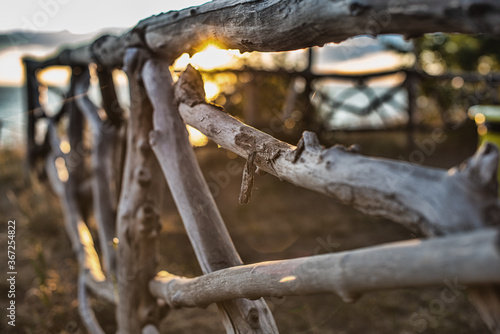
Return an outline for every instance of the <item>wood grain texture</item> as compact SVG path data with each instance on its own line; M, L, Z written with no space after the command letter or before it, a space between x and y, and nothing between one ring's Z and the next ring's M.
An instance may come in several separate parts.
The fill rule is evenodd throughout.
M131 102L130 115L128 122L127 147L122 191L119 202L117 228L119 243L118 242L117 276L119 299L116 310L118 329L119 334L140 333L145 328L157 328L161 317L161 312L156 300L149 292L147 285L156 272L158 248L158 237L161 226L160 222L159 207L165 187L165 182L156 158L149 144L148 137L153 127L152 121L153 109L146 95L140 74L141 62L143 58L137 49L129 49L126 60L126 70L129 80Z
M176 84L175 90L181 116L186 123L196 128L219 145L245 158L255 154L254 162L257 167L283 180L333 197L369 215L382 216L430 236L449 234L483 227L500 225L500 204L496 195L497 184L496 177L499 154L497 147L489 144L480 148L476 154L457 168L442 170L393 160L367 157L339 145L329 148L321 146L315 134L306 131L297 146L290 145L239 121L216 106L206 103L202 93L203 83L200 74L190 65Z
M424 0L405 1L401 0L312 0L304 1L266 0L222 0L208 2L203 5L155 15L140 22L131 30L120 36L103 36L91 44L72 50L68 50L45 62L44 66L58 65L83 64L94 62L110 67L120 67L123 63L123 57L127 48L140 46L160 55L170 62L185 52L192 54L201 49L208 42L215 42L223 47L248 51L285 51L321 45L331 42L339 42L354 36L395 33L413 37L428 33L440 32L473 34L478 33L500 35L500 3L493 0L444 0L440 1Z
M249 298L290 296L335 293L348 302L353 302L364 293L378 290L419 287L431 285L440 285L447 281L458 285L464 290L468 284L500 283L500 255L498 245L499 230L485 229L480 231L465 234L427 240L411 240L350 251L286 260L265 262L224 269L192 279L180 277L162 272L150 283L150 290L156 297L165 299L171 307L203 307L211 303L237 298Z

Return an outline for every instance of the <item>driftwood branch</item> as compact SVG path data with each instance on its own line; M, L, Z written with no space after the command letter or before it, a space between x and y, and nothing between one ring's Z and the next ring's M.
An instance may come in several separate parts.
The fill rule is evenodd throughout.
M99 81L99 85L102 98L102 106L111 124L118 126L123 123L123 114L124 110L120 105L118 99L113 78L113 71L108 68L98 64L96 70Z
M36 124L37 114L41 111L40 98L39 100L38 80L36 74L37 64L39 63L28 60L24 60L26 81L26 92L28 113L27 132L27 161L30 168L34 168L34 162L37 155L35 151L37 146L35 141L36 133Z
M45 62L43 66L97 63L110 67L120 67L123 63L123 57L127 48L141 46L165 57L167 61L172 61L185 52L194 53L210 41L215 42L226 48L238 49L242 51L285 51L320 45L331 42L338 42L357 35L374 35L390 33L405 34L408 38L434 32L500 34L500 4L493 0L468 0L464 1L444 0L438 2L429 0L417 0L410 3L402 0L353 0L349 1L337 0L320 0L298 1L272 0L265 1L253 0L224 0L209 2L201 6L160 14L141 21L136 27L119 37L103 36L92 44L72 50L67 50L56 57Z
M79 311L85 326L90 333L97 334L104 333L97 321L89 303L87 293L87 288L91 289L96 295L114 303L113 285L103 274L98 256L90 233L82 215L82 205L78 200L79 185L82 180L83 168L82 170L83 159L78 160L76 150L72 150L66 154L62 152L54 121L50 119L47 134L52 151L46 158L45 167L49 182L61 201L64 217L66 230L71 242L73 250L77 258L79 267L78 278L78 289ZM69 99L63 106L69 109L69 121L68 128L70 144L76 147L81 144L83 127L81 114L73 99ZM75 83L81 72L74 69L69 94L73 97L75 93Z
M150 143L159 161L195 252L202 269L206 273L225 268L241 265L241 260L232 242L213 198L204 179L189 141L186 128L179 115L174 102L174 93L168 63L155 59L146 61L142 72L146 89L154 108L154 130L150 135ZM238 299L223 302L218 304L227 333L277 333L277 329L269 309L263 299L255 300Z
M148 282L155 276L156 272L158 245L158 237L161 226L160 221L159 208L165 186L162 173L148 140L149 132L153 130L152 118L153 110L145 92L140 73L142 66L139 62L143 59L136 48L127 52L126 65L126 70L129 80L131 102L128 132L127 137L127 149L123 182L123 190L119 201L117 226L119 243L118 242L117 276L119 297L120 301L117 306L117 313L118 333L124 334L131 333L141 333L144 328L158 328L161 314L155 298L149 293Z
M115 303L114 290L111 281L107 280L101 268L98 256L95 250L91 235L88 229L82 219L76 204L76 201L69 191L68 186L59 179L58 173L55 160L61 156L51 153L46 160L46 170L51 187L58 196L61 201L65 222L66 230L79 264L79 276L83 276L82 280L86 285L95 295L103 298L110 303Z
M101 119L99 115L98 109L88 97L88 90L90 82L90 74L86 66L75 84L76 103L88 122L91 131L93 148L91 152L91 159L92 171L91 176L93 205L96 223L98 227L99 232L98 236L103 257L103 263L106 270L109 274L114 274L116 267L116 257L114 248L113 239L116 235L115 227L116 215L116 198L113 198L111 188L112 182L116 182L113 173L115 142L119 132L119 128L111 123ZM80 154L75 146L76 154Z
M124 121L124 111L120 104L116 91L115 84L113 80L113 70L98 64L97 69L97 76L99 79L99 86L101 90L102 102L102 107L106 114L107 119L104 128L106 133L110 132L114 134L107 134L107 138L103 138L103 141L113 141L112 145L106 145L107 151L104 155L108 154L112 156L108 161L106 172L110 183L110 196L112 204L112 210L116 212L121 189L125 156L125 148L127 140L126 135L127 125Z
M113 141L112 147L108 148L107 153L102 153L103 155L110 154L112 157L108 159L107 170L108 178L111 182L110 187L110 196L112 204L112 210L116 213L121 188L125 155L126 139L126 122L124 122L124 111L119 102L113 79L113 70L99 65L97 65L97 72L102 99L102 107L105 112L107 117L104 128L110 130L105 133L112 132L113 135L109 134L110 139L102 139L106 141L108 140Z
M255 154L254 162L257 167L283 180L336 198L346 204L351 205L369 215L383 216L414 230L422 231L427 235L440 235L500 224L500 204L496 195L496 172L499 154L496 147L489 144L480 149L476 155L459 167L448 171L411 164L399 161L366 157L340 146L336 146L326 149L320 145L314 133L306 132L297 147L280 141L267 134L242 123L223 111L218 107L205 102L201 77L192 67L189 67L176 84L176 96L181 116L186 123L196 128L222 147L232 151L245 158Z
M114 303L115 299L114 290L111 281L106 278L101 268L100 262L89 230L83 219L82 208L78 201L82 180L77 180L74 174L78 175L75 169L80 169L83 159L75 149L66 154L61 151L61 142L57 133L55 120L49 120L47 132L50 144L51 152L46 158L45 167L51 187L59 198L62 204L67 234L70 240L80 266L79 273L85 276L84 281L94 294L103 298L109 302ZM70 113L80 113L74 99L70 98L65 103L63 108L68 108ZM83 129L79 118L71 117L69 127ZM73 74L70 90L70 96L74 96L77 77ZM78 131L70 135L70 141L75 147L79 145L77 141ZM77 120L80 124L73 125Z
M91 307L87 294L86 276L82 275L79 275L77 283L78 302L78 308L81 316L86 327L88 332L94 334L105 334L105 333L100 326Z
M492 283L500 283L500 268L499 235L498 230L486 229L477 232L427 240L413 240L349 251L288 260L266 262L224 269L192 279L184 278L161 272L150 284L150 290L156 297L165 299L171 307L203 307L211 303L237 298L248 298L292 296L331 293L336 293L347 302L352 302L364 293L379 290L439 285L446 281L461 285Z

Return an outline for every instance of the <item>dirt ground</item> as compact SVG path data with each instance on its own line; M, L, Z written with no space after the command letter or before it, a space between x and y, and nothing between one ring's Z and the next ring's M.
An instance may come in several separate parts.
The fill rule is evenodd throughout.
M209 146L196 151L207 181L215 191L215 197L236 247L245 263L291 258L345 250L415 237L412 233L395 223L379 218L368 217L325 196L284 183L269 175L257 177L250 204L242 206L237 203L241 174L232 176L228 179L220 177L234 157L224 150ZM29 187L23 169L23 158L20 152L2 151L0 157L0 245L6 265L7 220L16 219L17 262L16 299L16 328L7 326L5 313L1 316L0 333L85 333L78 316L76 293L76 263L63 227L61 212L56 199L43 185L33 181ZM347 305L334 295L267 299L281 333L395 333L402 334L425 333L489 333L467 298L467 290L457 290L456 297L452 302L442 300L441 292L449 287L444 283L432 288L386 291L367 294L355 303ZM160 269L186 276L195 276L201 273L171 197L167 195L164 203L160 249ZM335 134L326 140L348 144L359 142L364 154L407 160L413 150L424 150L428 133L415 136L416 145L409 147L405 134L396 132L373 133ZM190 309L172 310L161 325L162 333L224 333L215 306L211 305L206 309ZM452 167L474 152L475 144L474 135L469 132L446 133L446 141L426 147L424 164L446 168ZM117 330L113 318L113 307L99 301L94 301L94 309L107 334ZM0 281L1 309L6 313L8 285L5 279ZM236 158L241 169L244 161Z

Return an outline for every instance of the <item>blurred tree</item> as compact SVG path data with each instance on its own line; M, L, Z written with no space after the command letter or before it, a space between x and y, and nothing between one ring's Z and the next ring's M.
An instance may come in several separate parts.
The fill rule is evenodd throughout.
M449 70L460 71L477 71L482 74L487 74L491 71L496 71L500 69L500 40L494 37L479 35L475 36L467 35L434 34L423 36L415 41L420 51L419 61L424 66L429 65L434 62L440 63L443 67L443 71Z
M440 34L430 34L415 40L417 59L417 68L434 77L422 80L419 100L420 118L421 122L430 123L441 120L445 126L456 128L467 119L467 110L471 105L480 104L498 104L498 87L499 83L495 78L494 72L500 72L500 39L481 35L476 36Z

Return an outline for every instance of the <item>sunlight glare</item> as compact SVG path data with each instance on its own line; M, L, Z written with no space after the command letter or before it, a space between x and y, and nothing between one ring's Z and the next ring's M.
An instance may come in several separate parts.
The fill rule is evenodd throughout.
M128 78L124 71L120 70L114 70L112 73L113 80L116 86L128 86Z
M64 158L60 157L58 157L55 161L56 170L57 170L58 177L60 180L60 181L64 183L68 181L69 175L69 173L66 167L65 161Z
M479 135L479 136L483 136L487 134L488 130L486 125L482 124L481 124L477 127L477 131Z
M79 220L77 224L78 235L81 243L85 254L84 258L85 264L85 268L89 270L94 280L98 282L104 282L106 279L102 272L102 269L100 265L99 258L95 250L93 241L92 236L87 226L83 221Z
M484 123L486 119L484 114L480 113L477 113L474 117L474 119L477 125L478 124L482 124Z
M290 275L292 276L287 276L282 278L279 282L282 283L294 281L298 278L296 276Z
M190 60L190 63L195 67L202 70L212 70L217 68L226 67L232 65L241 55L239 50L227 50L221 49L217 46L213 44L209 44L209 45L199 52L193 55ZM186 61L186 59L182 59L182 63Z
M190 65L190 61L191 59L188 53L183 53L180 57L176 59L173 65L172 65L174 69L182 69L186 68L189 63Z
M66 140L62 140L60 143L60 148L61 150L64 154L68 154L70 152L71 148L71 147L68 141Z
M212 81L206 81L204 84L204 88L206 96L206 99L210 101L214 100L218 95L220 92L219 86L214 82Z
M198 130L188 125L187 124L187 128L189 136L189 140L192 146L195 147L199 147L206 146L208 143L208 138L202 133Z
M68 67L62 66L52 66L52 67L38 71L38 76L39 80L44 84L50 86L59 86L67 84L69 81L70 75L70 71Z

